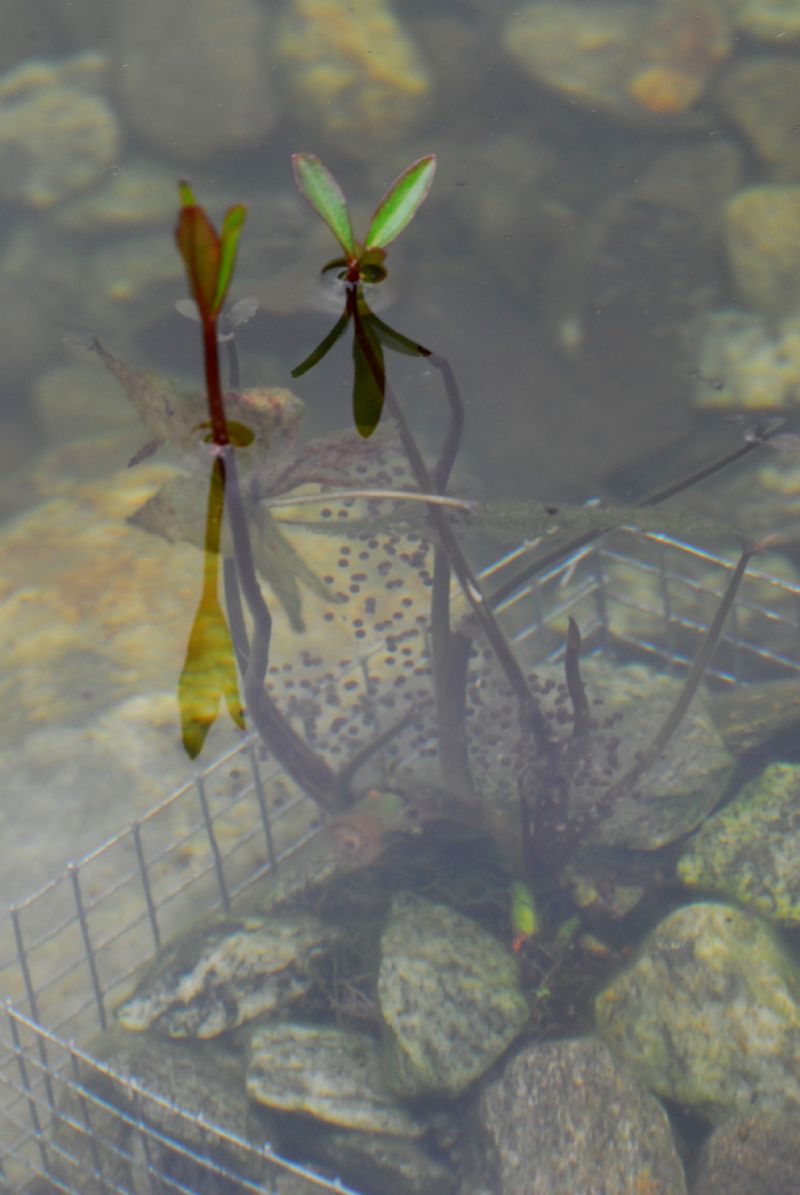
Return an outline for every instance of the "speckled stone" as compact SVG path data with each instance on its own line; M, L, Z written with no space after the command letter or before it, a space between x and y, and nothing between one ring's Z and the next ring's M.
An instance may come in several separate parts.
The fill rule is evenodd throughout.
M741 1120L737 1119L725 1123L715 1130L704 1144L697 1166L692 1195L765 1195L788 1195L798 1190L798 1175L800 1171L800 1117L758 1115Z
M713 1123L755 1109L770 1112L796 1111L800 1102L800 970L775 933L754 915L720 903L704 902L681 907L664 919L646 939L636 960L605 987L595 1000L598 1028L614 1053L653 1091L689 1107Z
M340 1126L413 1139L421 1135L425 1128L387 1092L382 1081L379 1048L372 1039L360 1033L326 1026L281 1023L264 1025L253 1034L247 1076L247 1090L251 1098L272 1108L303 1113Z
M434 1092L458 1095L498 1058L523 1027L528 1017L528 1007L519 985L516 962L509 950L474 922L451 909L408 893L396 896L381 941L381 961L378 980L378 998L386 1027L385 1062L392 1087L406 1095Z
M116 1018L125 1028L133 1030L153 1029L177 1038L190 1037L209 1038L234 1029L259 1016L281 1010L303 995L312 983L308 965L312 956L319 953L330 933L311 916L281 917L276 915L266 920L256 917L219 921L187 935L162 952L136 993L119 1007Z
M489 1085L480 1100L479 1119L496 1151L503 1195L573 1195L598 1192L631 1195L686 1195L685 1179L664 1109L617 1065L606 1047L594 1039L536 1043L518 1054L495 1082Z
M776 922L793 926L800 924L800 876L797 863L800 853L800 765L776 762L769 766L755 779L742 787L735 799L707 821L690 841L678 864L678 877L689 887L731 899Z

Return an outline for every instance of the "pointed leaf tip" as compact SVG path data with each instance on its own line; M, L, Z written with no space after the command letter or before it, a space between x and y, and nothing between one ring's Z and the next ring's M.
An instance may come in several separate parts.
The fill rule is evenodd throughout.
M180 180L178 186L181 203L184 206L196 206L196 199L189 183L185 180Z
M365 250L385 248L403 231L425 199L432 183L436 167L436 156L432 154L418 159L403 171L386 190L372 218L365 242Z
M298 189L310 205L323 219L349 258L356 258L357 251L346 199L341 188L333 176L315 155L304 153L294 153L292 157L294 177Z

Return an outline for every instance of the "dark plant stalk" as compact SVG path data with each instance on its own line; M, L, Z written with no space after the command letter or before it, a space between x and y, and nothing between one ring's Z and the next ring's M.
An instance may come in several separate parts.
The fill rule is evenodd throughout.
M218 343L216 319L202 321L205 378L213 443L222 449L230 443L220 379Z
M480 588L446 516L440 508L430 504L428 508L430 519L443 549L465 595L513 691L518 704L523 735L530 734L543 755L548 751L551 741L546 719L538 703L530 691L521 668ZM421 492L436 492L437 488L395 395L364 331L354 302L354 326L357 336L361 328L361 349L375 380L381 379L384 383L386 402L398 428L402 444ZM446 446L448 456L442 460L442 474L446 478L458 447L457 437L449 437ZM446 379L448 398L457 393L454 376L449 368L441 374Z
M216 319L203 319L204 365L213 441L219 454L229 523L233 541L237 587L228 568L225 572L226 592L236 654L240 667L244 661L243 682L246 708L260 736L286 770L322 808L332 812L338 811L352 798L348 787L343 787L328 764L310 748L279 709L265 689L272 627L271 615L257 579L246 513L242 499L234 451L229 438L220 378L218 343ZM249 642L238 593L243 594L252 622L252 635ZM238 372L238 359L234 351L232 359L232 371Z
M233 448L224 449L225 483L229 524L232 534L238 582L252 621L248 660L243 680L246 709L260 735L275 756L290 774L321 807L331 812L340 811L351 798L349 790L343 791L337 776L324 760L312 750L279 709L265 688L272 626L271 614L261 591L255 570L246 512L243 505Z
M448 520L440 508L430 505L429 517L467 600L497 659L513 691L521 712L541 751L545 753L550 745L549 730L543 712L528 688L523 672L489 606L466 559ZM387 404L398 427L404 448L419 487L424 491L435 490L430 474L391 387L387 385L386 394Z
M570 616L568 622L565 657L565 675L567 687L573 711L573 737L583 738L589 728L589 704L581 674L579 660L581 644L581 635L576 621Z

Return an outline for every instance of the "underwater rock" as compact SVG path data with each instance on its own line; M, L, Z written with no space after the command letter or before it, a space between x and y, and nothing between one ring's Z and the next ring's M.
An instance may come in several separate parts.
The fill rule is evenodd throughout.
M703 902L681 907L664 919L646 939L635 961L600 992L595 1005L598 1027L612 1050L646 1086L713 1122L755 1110L778 1113L800 1106L800 973L797 964L772 930L754 915L721 903Z
M251 1040L247 1080L247 1093L257 1102L283 1111L302 1112L338 1126L415 1139L424 1132L424 1126L394 1100L384 1087L381 1077L379 1048L371 1038L353 1031L326 1026L281 1023L266 1025L255 1031Z
M63 328L75 320L85 298L86 281L79 255L36 220L19 220L10 225L0 251L0 309L3 313L3 352L2 371L3 387L5 395L24 394L34 377L48 366L53 359L63 359L59 336L42 335L43 327Z
M118 234L104 239L88 257L85 268L90 277L85 285L89 293L84 296L86 327L104 329L113 328L114 337L135 337L137 331L151 321L154 310L169 311L182 283L179 260L175 261L171 255L164 252L164 232L140 232L127 235Z
M51 222L60 229L83 234L96 234L101 230L119 231L141 227L154 226L163 229L173 220L175 211L175 183L174 170L146 159L128 161L126 157L125 164L112 167L107 178L88 193L62 205L52 214Z
M518 981L516 960L504 946L474 922L451 909L410 894L396 895L381 941L381 961L378 979L378 997L387 1032L384 1055L391 1088L407 1096L432 1092L459 1095L499 1057L526 1023L529 1011Z
M696 330L695 404L702 409L726 408L764 410L772 408L787 408L800 403L800 317L774 320L765 316L735 311L719 311L703 317Z
M686 1195L686 1182L664 1109L617 1065L606 1046L592 1038L531 1044L518 1054L480 1097L479 1120L494 1145L499 1169L501 1195L570 1195L577 1192L612 1192L616 1195Z
M93 362L73 362L56 365L38 376L32 387L32 403L45 442L55 446L73 439L84 438L89 430L95 435L136 427L136 418L112 380L99 373Z
M730 899L777 923L793 926L800 924L800 875L797 864L800 853L800 765L774 762L756 778L743 786L733 801L707 821L690 841L678 864L677 873L682 882L689 887Z
M163 950L135 994L117 1009L119 1024L130 1030L154 1029L175 1038L192 1037L209 1038L234 1029L260 1015L279 1012L306 993L312 982L310 963L330 938L332 932L311 916L273 916L268 919L255 918L228 919L200 927Z
M459 161L451 166L453 183L460 179L461 185L452 185L452 207L476 240L483 261L517 294L527 298L534 292L539 295L542 264L550 250L554 225L558 219L552 198L553 178L559 176L563 167L555 150L526 127L522 131L506 132L474 146L467 162ZM525 237L510 236L508 230L525 227Z
M727 1122L715 1129L704 1145L699 1157L692 1195L775 1195L786 1195L797 1188L797 1177L800 1172L800 1116L757 1116Z
M504 30L505 48L537 82L555 91L567 101L626 122L660 129L683 126L698 119L690 110L699 99L714 68L730 52L730 38L725 13L712 1L689 5L683 0L664 0L650 11L619 3L584 4L570 0L566 3L538 0L516 11Z
M331 1168L356 1190L374 1192L389 1192L393 1195L450 1195L455 1186L455 1177L452 1171L417 1142L396 1137L352 1131L334 1131L307 1143L308 1149L315 1160Z
M791 316L800 310L800 186L784 186L765 184L747 188L732 197L725 209L725 234L728 257L736 288L742 303L769 316Z
M692 831L723 797L735 763L709 712L702 692L697 694L664 751L634 782L625 782L640 753L648 750L673 708L682 688L682 682L639 665L612 666L601 660L588 660L582 670L590 700L602 702L593 716L595 725L576 743L567 709L568 696L561 669L537 669L534 689L547 715L554 714L553 727L561 727L554 759L532 762L528 798L535 824L543 792L550 796L560 790L557 818L569 811L562 842L575 846L598 845L654 851ZM496 680L485 683L472 699L476 713L470 721L470 754L477 785L496 833L512 854L519 844L519 813L515 766L520 756L514 708Z
M105 99L95 93L105 73L105 62L99 55L86 54L59 62L26 62L0 78L0 198L38 208L47 207L91 185L113 163L119 152L121 136L116 117Z
M800 722L800 680L793 677L788 679L740 684L725 692L715 694L710 704L714 720L731 750L738 756L744 755L789 732L794 734Z
M121 104L132 128L152 149L200 161L221 150L262 143L276 122L275 102L265 59L270 47L265 6L253 0L227 0L222 8L213 0L193 0L190 17L180 0L139 0L135 8L123 3L115 7L115 72Z
M285 14L276 47L282 61L290 66L290 81L299 111L314 112L314 125L349 138L378 136L382 139L408 129L422 108L431 83L417 50L390 7L389 0L292 0Z
M202 1195L217 1195L219 1178L202 1160L208 1158L252 1183L268 1183L277 1170L259 1151L265 1138L276 1144L277 1127L250 1104L245 1093L243 1060L213 1043L180 1044L114 1029L91 1042L91 1054L104 1069L79 1062L80 1094L70 1090L55 1122L56 1159L62 1181L82 1195L105 1195L111 1185L123 1190L152 1192L153 1173L169 1175L173 1184ZM147 1147L143 1150L140 1122L148 1126ZM252 1143L252 1150L236 1143L235 1138ZM141 1095L131 1088L133 1084L149 1095ZM87 1118L91 1124L91 1134L86 1131Z
M741 131L760 159L769 166L776 167L778 176L788 180L800 177L800 143L797 136L797 128L800 121L800 62L796 57L773 55L759 55L735 60L723 72L713 88L711 99L715 108Z
M726 4L731 13L736 31L750 38L772 43L777 39L792 41L800 40L800 10L794 0L726 0Z
M710 715L702 694L697 694L666 749L635 783L614 793L614 776L609 777L610 800L591 837L592 842L652 851L674 841L698 825L724 796L735 763ZM654 678L649 692L644 692L637 703L615 707L622 716L617 732L619 743L614 755L619 780L634 766L636 752L646 750L672 709L682 687L681 683L665 677ZM597 790L579 768L573 784L571 811L578 818L590 812L599 799ZM613 694L609 694L603 716L608 717L613 707Z

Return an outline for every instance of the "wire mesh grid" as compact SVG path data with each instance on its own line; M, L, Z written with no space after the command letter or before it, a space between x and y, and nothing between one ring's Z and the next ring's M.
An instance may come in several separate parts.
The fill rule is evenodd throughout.
M345 1184L278 1157L265 1142L246 1141L224 1126L190 1114L107 1067L92 1051L91 1035L105 1028L139 968L178 928L215 909L228 910L239 895L301 854L319 830L318 808L272 763L256 739L249 735L140 819L66 869L41 890L7 910L0 920L0 982L5 998L5 1029L0 1038L0 1157L8 1189L19 1192L117 1193L275 1191L276 1175L294 1173L320 1189L347 1192ZM574 617L582 631L585 651L632 653L666 667L684 667L694 655L735 564L731 560L667 536L617 531L514 587L503 583L523 570L531 548L512 550L481 574L486 592L508 591L496 608L506 631L526 663L540 665L561 656L567 617ZM800 585L749 569L709 673L723 685L800 673Z

